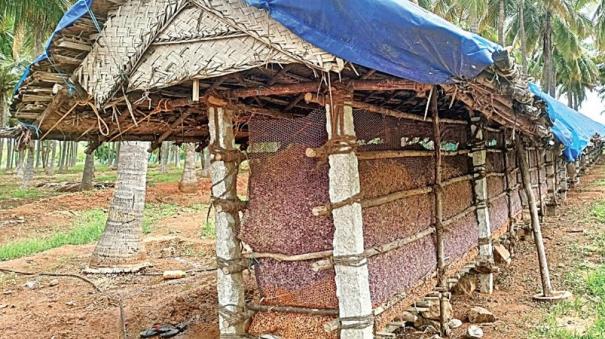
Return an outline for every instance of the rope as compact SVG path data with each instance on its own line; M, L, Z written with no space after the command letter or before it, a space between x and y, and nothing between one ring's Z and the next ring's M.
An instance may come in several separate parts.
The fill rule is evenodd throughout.
M219 317L230 325L232 325L243 322L247 319L246 313L244 307L232 304L226 305L218 305L218 311ZM238 334L234 336L239 338ZM225 335L223 334L220 336L222 337Z
M374 315L372 314L363 316L359 316L343 317L339 318L340 326L341 329L363 329L373 325L374 321Z
M217 256L217 269L221 270L226 274L232 274L241 272L249 268L249 261L245 259L241 258L235 259L227 259Z
M333 256L332 260L334 265L352 267L361 267L367 265L367 257L362 253L360 254L343 255L337 256Z

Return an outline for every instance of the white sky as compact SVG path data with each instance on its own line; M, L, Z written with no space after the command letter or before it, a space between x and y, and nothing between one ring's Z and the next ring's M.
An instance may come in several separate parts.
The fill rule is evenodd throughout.
M605 124L605 102L602 101L597 92L594 91L587 93L587 98L580 108L579 111L584 114L595 120ZM566 104L566 100L562 101Z

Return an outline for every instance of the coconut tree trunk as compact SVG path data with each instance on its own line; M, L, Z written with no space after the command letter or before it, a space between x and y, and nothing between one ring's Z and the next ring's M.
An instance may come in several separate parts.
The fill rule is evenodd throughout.
M16 175L19 177L23 177L23 172L25 153L25 147L23 150L19 150L17 153L16 168Z
M521 0L519 6L519 26L521 45L522 72L523 76L527 76L528 72L527 47L526 46L527 42L527 38L525 29L524 16L524 11L525 1Z
M57 142L55 141L49 141L49 146L50 148L49 153L49 157L48 162L46 168L46 174L50 176L54 175L54 171L56 154Z
M87 152L86 154L83 172L80 188L83 191L88 191L93 189L94 167L94 151Z
M6 170L8 170L12 169L13 165L14 153L13 146L14 140L10 139L9 139L7 143L7 155Z
M4 138L0 138L0 166L2 165L3 159L4 143Z
M180 166L180 146L175 144L174 147L174 163L176 168L179 168Z
M27 158L22 161L22 181L21 188L28 188L32 186L34 171L35 146L34 141L30 141L28 145L25 148L23 152L23 156Z
M543 41L543 65L542 84L543 90L547 93L551 93L554 86L552 83L553 78L552 71L553 73L552 46L552 33L551 16L550 12L547 12L544 24Z
M186 157L185 158L183 173L181 179L179 183L179 189L181 192L190 193L197 191L198 184L198 180L196 174L196 159L195 144L191 143L188 143L184 145Z
M204 177L209 177L210 175L210 152L208 147L205 147L202 152L201 156L202 160L201 159L202 165L202 174L200 174Z
M136 271L147 265L142 264L145 257L145 251L141 238L144 206L145 202L146 182L149 142L121 142L118 164L117 179L114 195L109 210L108 218L105 230L94 251L90 261L90 268L102 272L129 272Z
M39 168L41 163L41 149L42 145L40 141L36 140L38 141L35 141L36 149L36 155L35 164L35 168Z
M65 164L66 160L67 148L68 143L64 141L60 143L60 147L59 164L59 170L58 168L59 173L64 173L65 171Z
M165 173L167 172L167 168L169 152L169 144L166 142L162 142L160 152L160 171L161 173Z
M505 0L499 0L499 7L498 24L497 22L498 28L497 27L498 33L498 40L500 45L503 46L505 45L504 26L505 21L506 17L505 8Z

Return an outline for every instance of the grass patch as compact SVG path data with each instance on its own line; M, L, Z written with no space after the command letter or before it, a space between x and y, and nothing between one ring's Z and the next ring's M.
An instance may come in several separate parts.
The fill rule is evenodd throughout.
M36 199L51 195L51 192L41 190L37 188L22 188L17 184L8 184L3 186L1 191L0 189L0 200L19 199Z
M591 214L596 218L598 222L603 223L605 223L605 201L598 201L593 204L593 205L591 209Z
M596 254L598 258L605 256L605 234L601 233L589 234L590 244L579 249L576 244L570 244L571 253L573 257L572 271L566 272L563 278L565 287L572 290L574 296L571 300L558 303L550 308L548 313L543 322L529 337L534 338L583 339L590 339L605 338L605 264L598 265L586 260L590 254ZM605 223L605 201L598 201L590 207L590 215L600 223ZM583 323L584 330L581 334L572 327L561 323L570 318L575 323Z
M59 232L47 237L13 241L0 246L0 261L10 260L30 255L66 245L78 245L87 244L98 240L103 232L107 217L106 213L99 209L95 209L81 213L73 223L74 227L70 230L65 232Z

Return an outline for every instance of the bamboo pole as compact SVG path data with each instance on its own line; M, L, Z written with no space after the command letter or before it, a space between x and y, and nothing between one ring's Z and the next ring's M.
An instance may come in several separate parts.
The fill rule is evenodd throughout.
M536 164L537 180L538 188L537 186L538 191L540 207L539 210L539 215L541 219L541 221L543 221L544 215L544 202L542 188L542 179L541 172L542 164L541 159L543 158L541 148L536 148L535 152L536 156Z
M526 153L521 140L517 139L516 144L516 150L520 168L523 186L526 194L529 207L532 227L536 247L538 255L543 292L542 293L544 297L552 297L552 287L549 272L540 225L540 220L533 190L531 187L531 180L527 161L525 157L527 153Z
M445 292L447 291L445 272L445 255L443 235L443 205L442 166L441 143L441 135L438 105L438 100L437 88L434 86L434 92L430 99L430 106L432 115L435 163L434 170L434 190L433 190L435 201L435 227L438 283L440 294L439 303L440 301L440 332L442 336L446 334L446 310Z

